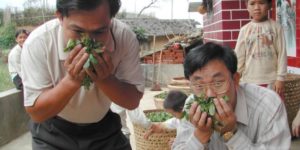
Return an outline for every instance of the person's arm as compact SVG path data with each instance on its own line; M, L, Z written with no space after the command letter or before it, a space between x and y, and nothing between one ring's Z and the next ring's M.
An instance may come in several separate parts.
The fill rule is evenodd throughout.
M282 94L284 90L284 80L286 76L287 72L287 57L286 46L284 34L283 28L280 25L277 30L278 34L276 41L273 41L275 45L275 49L278 55L277 66L277 77L273 88L278 94Z
M131 110L136 108L139 104L140 100L143 96L144 84L144 80L139 58L139 44L133 32L128 30L124 29L124 35L119 35L115 34L116 40L120 40L120 43L122 43L125 45L116 51L120 52L122 56L120 63L116 66L113 66L112 59L108 52L102 53L102 56L94 55L98 61L98 64L93 64L96 72L94 74L91 70L87 70L87 72L98 88L99 88L116 104L126 109ZM115 73L111 72L115 69Z
M242 77L243 75L243 73L245 69L246 54L245 39L244 41L245 37L245 36L243 28L242 28L239 33L239 34L236 44L234 51L235 51L238 61L238 67L237 72L239 72Z
M300 137L300 108L296 116L293 120L292 125L292 135L298 137Z
M80 46L76 46L70 53L70 54L65 62L65 66L67 70L67 74L56 86L43 89L36 99L35 102L32 106L26 106L26 110L29 114L32 119L37 122L41 122L52 117L56 115L64 108L71 98L80 87L84 76L85 72L82 68L84 64L88 57L84 49ZM31 71L26 69L24 74L26 74L25 79L25 83L27 79L28 80L35 80L34 77L30 77L31 74L29 73ZM24 62L28 62L32 61L22 56L24 58ZM23 67L29 64L25 63ZM40 59L39 57L35 59ZM37 74L32 74L34 76Z
M143 127L147 129L151 126L151 123L149 119L147 119L146 115L144 113L140 108L141 107L138 107L133 110L126 110L129 118L130 119L132 123L141 125Z
M176 137L173 142L171 150L204 150L208 148L208 144L202 144L198 139L195 134L195 128L191 123L187 121L184 121L180 123L180 129L182 130L177 130L177 134Z
M268 116L269 120L262 120L261 127L263 123L267 125L263 128L261 133L258 133L257 141L255 141L255 143L242 131L238 129L237 131L231 139L226 143L225 144L229 147L234 147L234 149L238 149L257 150L257 149L262 150L278 149L283 150L287 150L290 148L291 140L290 132L289 130L286 111L285 112L285 107L283 103L281 103L277 109L276 113L272 116ZM265 111L261 114L263 115L271 115ZM278 101L279 99L280 98L275 99ZM266 117L261 117L264 118Z

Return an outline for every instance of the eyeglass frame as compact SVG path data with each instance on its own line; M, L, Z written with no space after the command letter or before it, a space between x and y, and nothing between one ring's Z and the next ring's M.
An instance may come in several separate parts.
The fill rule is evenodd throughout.
M191 81L190 80L190 84L191 88L192 86L196 88L196 91L198 87L199 89L199 85L202 86L203 89L199 90L200 92L205 93L209 87L211 89L218 95L223 94L227 92L229 88L229 84L230 85L228 80L224 80L226 81L221 81L209 83L203 84L198 84ZM218 84L220 84L221 83L223 87L224 85L224 90L222 92L218 92L218 89L217 91L215 87L217 87L213 85Z

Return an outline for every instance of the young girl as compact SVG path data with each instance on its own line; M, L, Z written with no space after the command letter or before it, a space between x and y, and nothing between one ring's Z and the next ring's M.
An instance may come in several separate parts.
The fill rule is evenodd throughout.
M271 19L268 19L268 12L271 8L272 0L246 0L246 6L249 13L252 18L251 22L250 22L241 28L235 49L236 54L238 58L238 71L241 76L241 82L248 83L252 83L263 86L271 88L279 94L282 95L284 88L284 79L287 73L287 59L286 48L283 30L281 26L277 23Z
M15 37L16 39L14 40L18 43L17 44L10 52L8 58L8 67L11 78L13 82L17 89L21 90L23 86L21 76L20 78L21 66L21 52L23 45L29 34L26 30L22 29L21 29L16 32Z

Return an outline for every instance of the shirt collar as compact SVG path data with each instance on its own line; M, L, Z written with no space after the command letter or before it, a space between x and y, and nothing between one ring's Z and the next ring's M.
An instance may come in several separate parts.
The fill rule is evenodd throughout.
M239 87L237 90L237 101L236 99L237 103L235 109L235 113L237 117L237 121L246 125L248 125L248 114L246 100L244 93Z

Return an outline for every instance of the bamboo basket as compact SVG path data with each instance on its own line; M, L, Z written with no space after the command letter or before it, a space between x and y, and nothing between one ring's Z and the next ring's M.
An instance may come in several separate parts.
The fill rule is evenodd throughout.
M137 124L133 124L134 133L136 146L136 150L170 150L168 143L171 138L175 138L176 136L176 129L171 129L165 132L161 133L153 133L147 140L143 138L146 132L148 130L144 128ZM152 112L161 112L164 110L159 109L156 109L152 110L145 110L144 113L146 114Z
M160 98L158 98L154 97L155 107L158 109L164 109L163 105L164 101L164 99Z
M289 126L291 130L292 125L292 122L296 115L300 107L300 75L292 74L288 74L286 79L285 81L285 85L284 100L287 112Z

